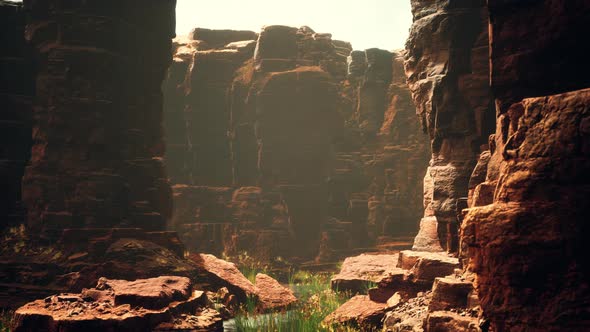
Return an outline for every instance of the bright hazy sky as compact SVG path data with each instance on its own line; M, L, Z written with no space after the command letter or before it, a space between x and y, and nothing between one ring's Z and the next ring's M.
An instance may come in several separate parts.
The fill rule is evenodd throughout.
M272 25L277 24L298 27L306 25L318 32L325 33L332 33L333 38L351 42L354 49L364 49L374 47L390 50L403 48L405 43L411 23L410 0L253 0L177 0L177 35L185 35L196 27L215 29L228 29L251 30L259 32L263 25Z

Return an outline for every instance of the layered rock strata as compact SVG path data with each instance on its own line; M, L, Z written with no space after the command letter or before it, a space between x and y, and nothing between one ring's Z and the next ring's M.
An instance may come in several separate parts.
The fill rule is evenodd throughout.
M0 186L2 190L0 194L0 229L10 226L14 226L23 223L26 217L25 210L21 200L21 183L25 166L30 157L31 149L31 137L32 125L31 121L32 99L35 87L34 82L34 66L31 51L24 39L25 23L25 14L22 4L0 0L0 40L2 40L2 47L0 51L0 174Z
M94 2L24 1L28 24L23 28L24 18L15 5L9 6L16 16L1 21L11 26L1 30L13 47L2 50L2 102L14 101L7 110L15 129L26 126L17 121L26 114L26 99L10 98L36 87L32 115L32 146L20 142L21 136L31 137L30 127L25 134L14 132L13 147L6 151L12 154L21 143L31 155L22 180L22 199L28 211L25 227L14 228L5 233L0 251L0 298L2 307L14 307L25 301L59 291L78 291L95 283L101 277L129 278L152 277L173 273L190 275L194 269L184 259L184 247L173 233L163 231L171 212L171 191L162 161L164 150L162 126L162 95L161 84L171 59L171 40L174 36L174 17L175 1L163 1L154 6L138 7L134 1L121 1L117 5ZM25 63L25 38L34 50L35 66ZM5 91L4 74L12 74L10 89ZM35 84L28 80L29 76L24 68L36 71ZM10 70L4 71L5 58L11 62ZM19 190L15 190L11 202L17 199Z
M28 226L50 240L55 240L64 228L132 226L150 230L163 230L171 212L171 194L162 159L165 147L162 133L162 97L161 84L171 59L170 46L175 29L174 24L175 1L163 1L154 6L138 7L134 1L124 1L113 7L97 2L67 3L59 1L24 1L30 16L26 37L35 49L38 62L36 95L33 116L33 145L30 165L26 169L23 181L23 198L28 210Z
M269 26L262 29L256 41L236 39L255 36L253 32L195 30L188 39L177 39L175 60L165 86L166 94L165 127L171 134L166 157L174 187L175 213L171 226L179 230L191 250L233 254L245 251L264 259L297 255L310 257L319 252L319 260L335 259L352 247L368 245L383 235L398 235L415 228L415 221L422 212L420 193L416 185L423 176L427 147L426 140L420 133L403 73L401 54L375 49L353 53L352 60L346 60L352 49L348 43L331 39L331 35L316 33L308 27ZM291 242L310 250L293 252Z
M459 199L467 196L468 181L481 151L480 146L486 144L493 129L493 102L488 84L489 78L487 11L483 0L469 2L429 1L412 1L413 23L407 45L405 68L409 86L424 130L431 137L432 157L424 181L424 204L425 212L414 245L414 249L435 251L443 249L452 252L458 251L458 231L456 207Z
M491 83L496 101L496 131L490 142L490 155L484 182L475 187L470 209L466 210L462 238L471 257L472 269L476 272L481 304L495 331L563 330L582 331L590 328L588 306L590 295L588 289L589 271L586 258L589 215L586 208L590 187L586 174L589 164L590 83L579 36L588 33L587 21L590 16L590 6L585 1L536 1L519 3L500 1L488 1L490 18Z
M80 294L62 294L49 297L29 303L17 310L13 322L12 330L19 332L46 330L45 331L166 331L182 330L223 331L222 320L217 312L207 307L209 302L204 292L194 290L190 279L181 277L159 277L150 279L141 279L133 281L101 279L95 288L84 289Z
M454 273L459 267L459 260L444 253L422 252L406 250L394 255L362 255L347 259L343 265L341 272L332 279L332 288L341 291L348 291L355 296L325 318L324 323L331 325L354 325L366 330L373 330L384 325L387 330L396 331L446 331L440 329L438 320L429 321L429 316L450 315L462 310L461 321L442 320L450 325L461 325L465 321L471 326L477 326L477 309L471 310L477 305L477 301L472 301L473 289L471 282L457 277ZM377 286L367 290L367 282L374 282ZM455 331L468 331L467 326ZM439 276L449 276L444 278Z

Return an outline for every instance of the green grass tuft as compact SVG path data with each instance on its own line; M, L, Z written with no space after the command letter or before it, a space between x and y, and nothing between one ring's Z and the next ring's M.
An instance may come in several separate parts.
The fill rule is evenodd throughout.
M12 318L14 312L10 311L1 311L0 314L0 332L9 332L11 331L10 327Z
M325 317L342 305L349 298L349 294L335 292L330 289L330 275L326 274L314 274L303 271L293 271L288 277L291 285L299 300L297 306L286 312L282 312L266 314L260 314L243 307L239 314L235 318L235 326L238 331L249 332L259 331L262 332L268 331L279 332L296 332L335 331L331 326L325 326L322 322ZM337 331L358 331L349 327L338 327Z

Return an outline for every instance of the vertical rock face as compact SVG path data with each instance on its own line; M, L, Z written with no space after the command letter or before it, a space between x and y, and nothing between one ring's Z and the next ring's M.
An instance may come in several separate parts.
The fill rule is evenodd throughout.
M490 1L491 85L496 98L497 118L496 132L490 143L490 155L485 181L476 187L462 227L462 239L472 258L472 267L478 276L478 289L482 307L496 331L525 331L532 330L581 331L590 329L590 317L588 312L590 271L586 254L589 249L587 238L589 234L587 203L590 192L590 183L586 173L590 165L590 96L587 61L581 58L584 51L578 36L589 34L590 5L585 1Z
M458 199L467 196L468 182L480 152L480 146L487 142L488 136L493 130L493 107L488 85L489 79L487 15L485 1L457 2L412 0L412 11L414 20L406 46L407 50L405 69L413 99L424 130L431 136L432 158L424 180L424 203L425 213L420 226L420 230L414 242L414 249L430 251L442 250L456 251L458 246L456 207Z
M329 175L333 160L331 148L331 140L339 120L337 111L338 97L335 81L329 74L318 67L300 67L295 70L270 74L257 93L256 106L257 119L255 125L258 144L258 162L262 188L278 188L289 210L290 222L295 238L303 248L317 247L320 226L326 216L327 200L325 181Z
M175 1L161 1L147 7L135 1L121 1L116 6L97 1L74 2L25 0L25 6L30 13L30 21L27 26L27 37L36 50L39 63L36 96L33 116L34 120L32 156L23 181L23 197L28 209L28 225L51 238L65 228L131 226L154 230L163 229L171 211L170 189L161 158L164 152L162 129L162 98L161 83L170 61L171 39L174 35L174 15Z
M2 188L0 196L0 230L8 226L23 223L25 218L24 208L21 201L21 182L26 162L29 160L31 148L31 119L32 97L34 93L34 84L32 55L25 42L24 36L25 24L25 16L22 4L4 1L0 1L0 39L3 43L0 52L0 184Z
M347 59L352 50L350 43L333 40L330 34L317 33L308 27L266 26L253 42L254 32L195 29L188 40L178 40L175 59L166 84L165 129L173 135L166 157L174 184L175 212L171 226L181 231L190 249L230 254L246 251L261 258L280 256L313 256L320 250L319 259L331 259L354 246L365 245L383 235L399 235L409 231L422 213L421 194L415 189L423 176L428 153L427 138L421 134L404 76L401 54L375 49L354 53L347 64Z
M369 239L373 240L388 236L414 233L416 228L416 222L423 213L420 184L425 171L429 154L428 137L421 132L404 74L403 63L403 53L386 51L377 49L369 49L364 52L353 51L348 60L348 79L344 89L352 108L352 113L343 112L346 121L343 135L338 140L336 149L341 165L337 169L337 183L342 189L336 188L335 193L350 200L348 213L361 214L361 220L366 220ZM364 211L357 209L362 206L366 207ZM342 218L347 219L346 214Z

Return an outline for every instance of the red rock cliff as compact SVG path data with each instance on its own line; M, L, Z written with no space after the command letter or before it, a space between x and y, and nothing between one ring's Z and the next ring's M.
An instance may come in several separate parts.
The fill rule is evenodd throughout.
M334 258L355 246L364 246L383 236L405 234L415 228L416 220L422 213L421 192L416 189L424 173L427 150L426 137L420 133L405 81L400 54L375 49L359 52L362 58L346 60L352 49L349 43L332 40L331 35L318 33L307 27L267 26L258 35L244 31L196 29L187 40L178 40L175 59L166 84L166 128L171 136L167 156L171 177L174 183L175 211L171 226L179 230L191 250L233 253L247 251L263 258L298 255L310 257L316 254L320 246L320 259ZM258 38L253 41L239 38Z
M436 251L443 249L453 252L458 249L457 203L460 198L467 197L468 181L481 151L480 146L484 145L493 129L493 104L488 85L489 79L487 12L484 1L432 1L412 0L413 23L408 41L405 68L409 86L424 130L429 134L431 139L432 157L424 181L424 216L414 243L414 250Z
M50 237L58 236L64 228L131 226L153 230L162 230L171 213L170 189L161 158L164 152L162 129L162 97L161 84L171 59L170 46L175 29L174 24L175 1L159 1L148 7L137 1L121 1L115 6L98 1L71 2L30 0L23 2L30 15L26 36L35 49L38 60L37 86L33 116L33 144L31 160L23 180L23 198L28 209L28 226Z
M472 208L468 209L462 229L462 238L472 258L471 267L476 273L481 304L495 331L585 331L590 329L589 303L590 299L589 285L590 275L587 256L590 216L587 209L590 186L587 171L590 167L590 80L582 37L589 34L590 4L586 1L489 1L491 60L491 83L496 102L496 131L490 142L490 156L485 181L473 189Z

